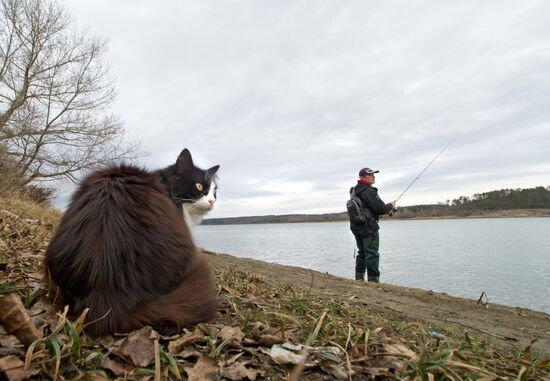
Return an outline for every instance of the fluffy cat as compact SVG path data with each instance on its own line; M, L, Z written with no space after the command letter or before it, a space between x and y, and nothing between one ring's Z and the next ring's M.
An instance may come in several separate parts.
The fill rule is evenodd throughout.
M213 319L217 313L217 289L205 258L198 253L193 243L190 231L184 219L181 207L205 198L211 209L210 195L215 194L215 176L219 165L204 171L194 166L189 152L186 148L178 157L176 164L152 173L132 166L122 165L96 171L83 180L73 197L46 251L45 262L46 275L56 296L56 303L59 307L69 304L71 316L78 316L85 308L89 307L86 332L92 336L101 336L118 332L127 332L149 324L164 334L170 334L197 323ZM204 215L209 208L192 207L192 213Z

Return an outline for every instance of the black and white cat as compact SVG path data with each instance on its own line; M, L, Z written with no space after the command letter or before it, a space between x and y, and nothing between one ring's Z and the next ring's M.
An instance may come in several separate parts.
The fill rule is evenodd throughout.
M202 170L194 165L191 154L188 149L184 149L179 156L175 164L163 169L157 171L171 196L182 210L185 220L189 227L200 224L203 218L214 208L217 198L217 193L216 174L219 168L219 164L206 170Z
M102 336L118 332L127 332L149 325L164 334L172 334L197 323L214 319L217 314L217 289L205 256L200 254L194 245L189 227L182 215L182 207L189 219L198 221L213 207L216 197L215 178L219 165L204 171L194 166L190 153L186 148L180 154L175 164L155 172L150 172L137 167L126 165L113 166L93 172L80 183L46 251L45 264L46 278L59 309L68 304L71 317L77 317L88 307L86 332L93 336Z

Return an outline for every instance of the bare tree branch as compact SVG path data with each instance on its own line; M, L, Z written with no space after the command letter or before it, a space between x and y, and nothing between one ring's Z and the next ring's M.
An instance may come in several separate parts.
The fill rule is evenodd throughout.
M138 145L124 143L124 128L119 118L111 114L110 109L116 95L108 69L102 60L106 43L76 30L67 14L56 2L48 0L0 0L0 147L15 165L22 184L37 180L66 178L73 181L81 171L100 165L121 160L132 160L138 156Z

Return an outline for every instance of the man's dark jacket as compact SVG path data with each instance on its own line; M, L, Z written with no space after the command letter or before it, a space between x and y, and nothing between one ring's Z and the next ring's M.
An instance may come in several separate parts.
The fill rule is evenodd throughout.
M379 216L390 212L392 208L391 204L385 204L378 195L378 189L367 184L358 182L354 189L356 193L361 200L367 216L370 216L369 221L363 224L356 224L350 223L350 228L353 233L360 236L365 236L378 230L378 226ZM352 187L349 194L353 191Z

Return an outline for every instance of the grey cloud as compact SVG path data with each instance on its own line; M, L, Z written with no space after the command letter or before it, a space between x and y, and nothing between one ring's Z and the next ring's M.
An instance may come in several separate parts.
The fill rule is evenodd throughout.
M141 138L151 157L143 164L152 169L172 163L181 149L188 146L204 167L220 164L220 206L214 216L340 211L361 166L380 168L379 187L385 199L397 195L455 134L458 138L404 198L403 203L436 202L498 187L550 185L547 152L550 140L550 26L545 18L550 12L550 2L454 2L422 1L418 2L330 1L313 6L305 1L214 2L144 1L71 1L66 3L78 23L89 24L91 30L109 39L110 63L117 78L118 98L114 110L121 115L132 138ZM269 183L311 183L311 190L302 195L264 188ZM263 206L253 203L265 199ZM509 176L520 171L521 177Z

